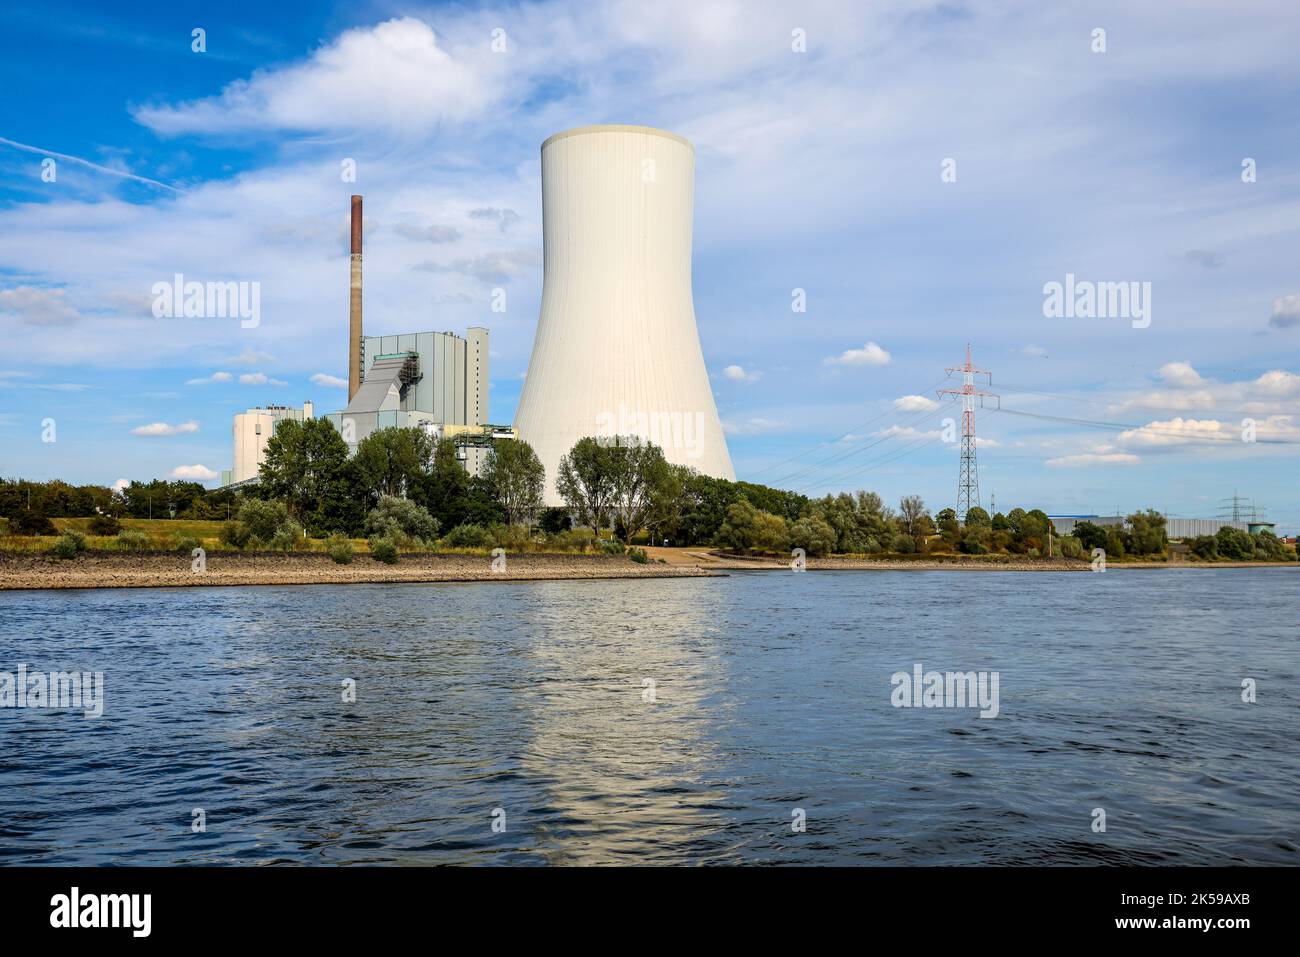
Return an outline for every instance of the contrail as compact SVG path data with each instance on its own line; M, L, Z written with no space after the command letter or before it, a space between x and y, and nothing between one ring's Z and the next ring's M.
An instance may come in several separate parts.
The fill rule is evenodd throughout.
M74 156L60 153L17 142L0 136L0 143L18 149L75 163L103 173L128 179L177 193L183 193L183 190L159 181L114 169Z

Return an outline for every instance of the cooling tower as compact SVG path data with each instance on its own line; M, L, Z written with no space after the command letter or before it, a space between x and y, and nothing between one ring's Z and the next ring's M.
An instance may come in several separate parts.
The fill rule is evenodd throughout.
M584 127L555 134L541 148L544 245L544 286L536 336L515 423L518 436L533 446L546 470L546 503L561 504L554 486L559 459L581 438L637 435L662 447L668 460L719 478L735 479L706 371L693 310L691 275L694 149L684 137L652 128L620 125Z

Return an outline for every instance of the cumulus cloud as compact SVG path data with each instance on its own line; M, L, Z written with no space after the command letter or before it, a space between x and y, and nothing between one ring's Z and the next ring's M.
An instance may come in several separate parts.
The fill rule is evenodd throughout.
M203 482L218 478L218 473L201 464L181 465L173 469L171 473L171 478Z
M756 370L746 371L742 366L735 364L726 366L721 373L725 378L732 381L745 382L753 382L761 378L762 373Z
M346 379L323 373L317 373L310 376L310 381L314 384L322 387L331 388L346 389L349 383Z
M185 385L200 385L214 383L225 383L232 382L234 377L232 373L224 371L217 371L207 377L190 379L186 381Z
M826 357L823 364L854 367L869 366L882 366L888 364L892 359L891 355L885 350L874 342L867 342L862 348L846 350L837 357Z
M1289 328L1300 324L1300 294L1291 294L1274 300L1269 325L1278 328Z
M514 223L520 220L520 216L513 209L489 207L484 207L471 210L468 215L472 219L489 221L497 224L500 231L504 232Z
M908 412L931 411L939 407L940 402L921 395L906 395L893 400L893 409L902 412Z
M1228 424L1215 420L1176 417L1166 421L1153 421L1137 429L1125 430L1118 435L1117 439L1121 444L1151 447L1181 445L1191 442L1220 442L1237 437L1237 430Z
M200 429L197 421L191 420L186 422L173 425L165 422L157 422L137 427L130 430L132 435L151 437L157 437L197 433Z
M142 106L133 112L137 120L162 135L227 133L241 130L339 131L372 130L431 130L443 121L458 121L478 116L501 95L510 57L491 53L486 32L475 38L479 43L447 49L429 25L412 17L401 17L375 25L347 30L303 62L256 72L248 79L232 82L217 96L175 105Z
M1082 453L1048 459L1045 464L1049 467L1058 468L1083 468L1115 465L1120 466L1126 466L1138 464L1140 460L1139 456L1129 453Z
M44 288L24 285L0 291L0 316L14 319L23 324L39 326L53 326L68 325L82 318L78 310L68 301L66 290L59 288Z
M253 373L241 374L239 377L239 383L245 385L261 385L284 386L288 384L287 382L269 377L263 373Z
M1191 387L1203 385L1205 381L1188 362L1169 362L1162 366L1157 372L1158 377L1174 386L1185 387Z
M251 348L245 348L240 354L230 360L233 364L246 365L256 365L275 361L275 357L265 352L258 351Z

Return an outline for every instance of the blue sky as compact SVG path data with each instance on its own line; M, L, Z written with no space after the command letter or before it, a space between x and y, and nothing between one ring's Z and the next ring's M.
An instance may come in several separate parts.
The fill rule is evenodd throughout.
M83 482L214 474L231 465L230 415L252 405L314 401L321 412L342 407L346 324L348 195L366 195L366 331L492 329L492 420L511 421L532 343L541 289L540 141L555 131L592 123L644 123L685 134L697 147L694 289L702 344L738 476L811 493L869 487L891 500L916 491L935 509L954 503L958 461L933 392L970 341L1003 406L978 418L983 500L1062 512L1109 512L1153 506L1181 516L1210 516L1234 490L1258 501L1285 530L1300 527L1295 475L1300 459L1300 74L1300 20L1291 3L795 3L665 2L658 3L414 4L49 4L0 12L0 326L9 345L0 359L0 473ZM151 287L173 277L260 282L262 322L152 317ZM1079 280L1151 283L1150 320L1044 316L1044 284ZM507 289L507 312L489 310L495 287ZM807 312L791 311L793 289L806 290ZM192 52L192 29L206 30L206 52ZM1254 420L1257 442L1240 442L1244 418ZM41 442L44 419L55 419L57 441ZM44 158L55 157L56 181L42 180ZM355 184L339 176L346 159L357 163Z

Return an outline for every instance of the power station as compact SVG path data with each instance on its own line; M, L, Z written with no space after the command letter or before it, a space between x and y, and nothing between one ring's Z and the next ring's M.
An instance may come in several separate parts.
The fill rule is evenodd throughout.
M533 447L546 471L545 503L561 504L554 484L559 461L579 439L592 435L610 440L633 435L661 446L668 461L693 467L708 475L734 481L734 473L703 360L692 299L691 262L695 152L691 142L678 135L647 126L585 126L550 136L541 146L544 265L542 300L534 344L515 421L516 433Z

